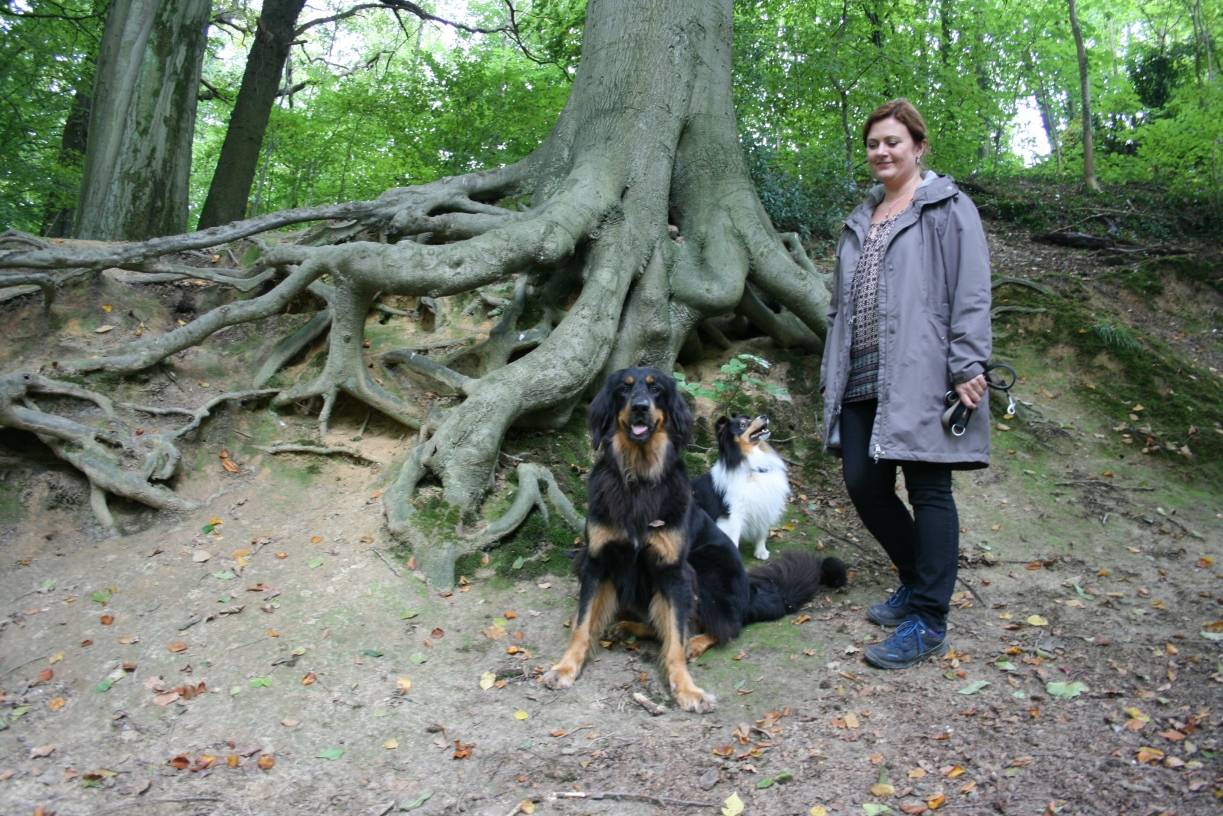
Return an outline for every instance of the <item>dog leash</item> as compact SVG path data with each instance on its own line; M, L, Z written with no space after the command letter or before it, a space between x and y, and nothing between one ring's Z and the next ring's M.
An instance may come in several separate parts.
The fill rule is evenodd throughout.
M988 388L1002 391L1006 394L1008 402L1005 418L1013 418L1016 412L1016 405L1011 390L1017 379L1017 374L1011 366L1001 363L986 364L984 372ZM942 416L942 426L956 438L964 435L974 410L964 405L955 390L947 390L945 397L946 409ZM995 376L990 376L995 372L1001 372Z

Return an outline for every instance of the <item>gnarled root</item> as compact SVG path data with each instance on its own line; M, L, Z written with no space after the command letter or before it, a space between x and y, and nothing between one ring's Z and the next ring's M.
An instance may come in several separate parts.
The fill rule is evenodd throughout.
M33 433L57 455L82 472L90 483L91 505L100 523L109 530L115 530L114 520L106 506L104 491L128 498L158 509L180 511L192 508L194 504L179 497L166 487L149 482L150 478L168 478L179 458L177 450L167 438L155 436L133 438L118 424L111 401L96 393L72 384L55 381L31 372L16 372L0 377L0 425ZM40 409L34 402L35 395L63 396L93 402L103 413L114 430L103 430ZM139 463L138 473L132 464Z

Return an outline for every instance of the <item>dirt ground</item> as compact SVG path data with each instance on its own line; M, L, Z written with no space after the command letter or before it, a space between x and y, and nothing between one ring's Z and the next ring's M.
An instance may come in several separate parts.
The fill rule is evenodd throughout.
M356 446L381 465L243 453L233 474L218 462L217 449L240 451L261 426L280 424L287 440L306 420L227 408L206 430L178 491L203 506L180 518L121 507L125 535L106 538L89 515L87 490L74 472L48 461L0 463L0 814L29 814L388 814L770 814L1216 814L1223 798L1223 585L1223 493L1162 462L1120 453L1107 425L1076 400L1073 375L1053 365L1018 388L1030 409L994 434L994 467L956 478L962 525L961 572L946 657L903 672L879 672L862 663L861 650L884 633L864 619L865 608L891 591L893 576L832 478L795 477L795 496L773 548L806 547L841 556L852 568L850 587L823 595L790 619L749 627L736 643L709 652L693 665L694 678L720 700L715 713L695 716L672 708L650 643L616 643L597 651L573 689L554 693L534 681L564 650L577 585L569 574L500 577L487 567L466 576L453 593L429 588L384 538L381 483L406 443L389 429L371 428ZM196 405L212 361L197 354L182 363L169 399ZM340 421L333 435L347 441L359 424ZM664 707L657 716L633 699L637 693Z

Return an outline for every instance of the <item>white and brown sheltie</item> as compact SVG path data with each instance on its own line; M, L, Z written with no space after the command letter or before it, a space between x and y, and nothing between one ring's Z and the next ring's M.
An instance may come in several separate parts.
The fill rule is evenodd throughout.
M695 502L715 520L718 526L737 546L742 542L752 543L756 559L767 560L770 554L766 544L770 529L780 520L790 493L786 463L767 443L770 436L768 417L763 415L752 418L746 416L720 417L715 425L720 456L711 471L692 481Z

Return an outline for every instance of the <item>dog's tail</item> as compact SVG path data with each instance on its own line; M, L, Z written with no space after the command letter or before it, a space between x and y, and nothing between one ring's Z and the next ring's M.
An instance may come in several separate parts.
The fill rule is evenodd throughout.
M847 584L847 571L844 563L833 557L824 558L805 551L788 551L780 554L777 559L749 571L750 599L744 623L775 620L795 611L815 596L821 586L837 588Z

